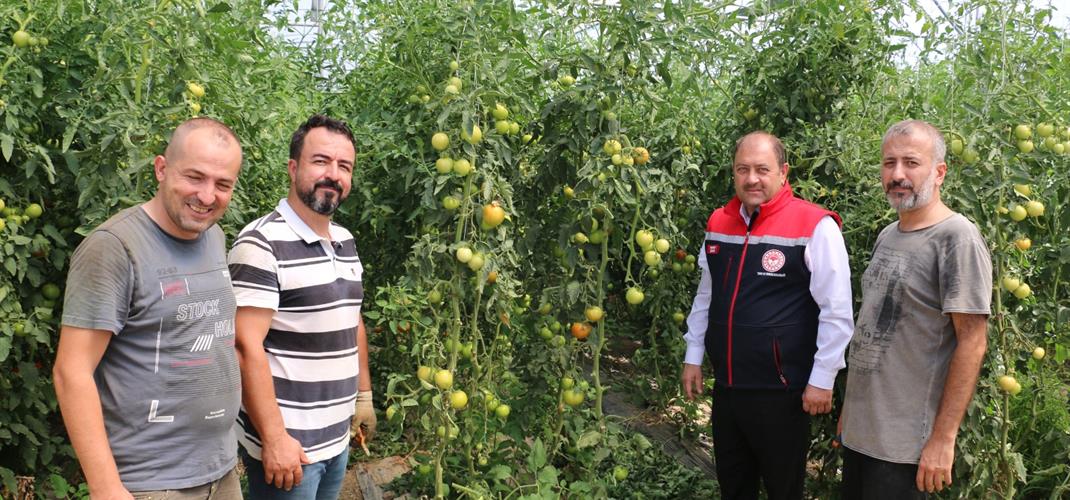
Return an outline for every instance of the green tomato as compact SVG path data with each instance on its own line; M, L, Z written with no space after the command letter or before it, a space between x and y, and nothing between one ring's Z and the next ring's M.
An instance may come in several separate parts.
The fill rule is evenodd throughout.
M30 43L31 35L25 31L21 30L17 30L12 36L12 41L14 45L18 48L23 48L27 47Z
M511 409L508 405L504 404L500 404L494 411L497 417L503 420L509 416Z
M643 302L645 296L642 290L637 287L632 287L627 290L626 295L626 300L629 304L633 305L637 305Z
M44 297L49 300L55 300L59 298L61 293L59 286L53 283L47 283L43 285L41 290Z
M1025 124L1020 124L1015 127L1014 132L1015 137L1020 140L1025 140L1030 138L1032 134L1032 130L1030 126Z
M647 266L651 266L651 267L659 265L661 262L661 256L654 250L649 250L644 253L644 262Z
M491 113L495 120L504 120L509 116L509 111L507 107L501 103L497 103Z
M43 209L40 205L36 203L32 203L25 209L24 214L31 219L35 219L40 217L43 213Z
M950 146L951 146L951 150L954 155L959 156L963 153L964 149L964 145L962 140L956 138L952 140Z

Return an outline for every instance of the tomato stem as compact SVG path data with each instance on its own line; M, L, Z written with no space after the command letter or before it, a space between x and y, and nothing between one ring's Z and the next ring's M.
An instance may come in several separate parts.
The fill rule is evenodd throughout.
M594 411L599 424L600 431L604 431L606 426L602 407L603 399L603 388L600 378L600 358L601 352L606 343L605 334L606 330L605 325L607 320L604 316L597 324L598 332L597 339L594 345L592 374L596 395ZM604 284L604 278L609 259L608 252L608 238L604 238L600 244L601 254L601 260L597 280L597 306L604 308L605 289Z

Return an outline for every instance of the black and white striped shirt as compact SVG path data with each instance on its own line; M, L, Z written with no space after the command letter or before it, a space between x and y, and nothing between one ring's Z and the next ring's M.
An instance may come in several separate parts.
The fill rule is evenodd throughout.
M351 232L332 222L330 226L330 240L317 236L283 198L273 212L249 224L241 231L228 257L229 266L238 307L259 307L275 310L264 345L273 379L277 401L288 433L300 442L311 462L329 459L343 452L348 444L350 422L358 389L358 360L356 333L363 296L362 268ZM237 420L239 441L252 457L260 459L261 447L260 438L243 406Z

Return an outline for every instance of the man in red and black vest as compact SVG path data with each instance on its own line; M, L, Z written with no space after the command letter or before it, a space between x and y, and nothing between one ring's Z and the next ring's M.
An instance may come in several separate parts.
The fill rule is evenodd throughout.
M756 499L761 481L770 499L802 499L811 416L832 411L832 390L837 372L844 367L844 352L853 332L852 303L849 265L838 214L795 197L787 180L788 166L783 145L775 136L759 130L737 140L732 167L736 196L725 206L711 213L699 262L702 276L688 320L687 348L682 377L684 392L689 399L701 394L703 384L701 366L704 353L709 356L715 378L711 419L718 479L724 499Z

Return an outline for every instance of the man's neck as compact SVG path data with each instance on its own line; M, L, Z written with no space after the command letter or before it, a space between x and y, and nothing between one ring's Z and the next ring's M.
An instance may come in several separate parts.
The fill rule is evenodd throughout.
M330 232L329 232L331 217L327 216L318 213L309 208L293 191L286 197L291 208L302 220L302 221L320 237L326 239L330 240Z
M158 195L141 205L142 210L149 216L161 230L173 237L182 240L195 240L199 235L199 233L184 232L171 220L161 200Z
M899 222L898 226L901 231L913 231L926 228L936 224L942 221L952 214L952 211L938 198L926 205L913 210L899 212Z

